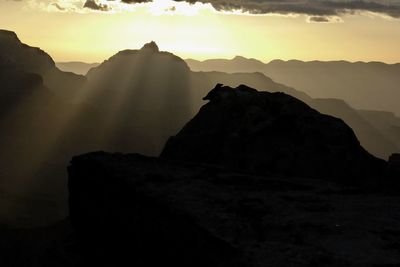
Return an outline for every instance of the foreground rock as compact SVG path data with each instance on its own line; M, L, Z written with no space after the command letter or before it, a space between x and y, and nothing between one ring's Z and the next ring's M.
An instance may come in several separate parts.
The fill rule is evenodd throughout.
M287 176L298 176L318 178L332 178L351 183L369 183L368 178L374 179L381 178L384 174L386 163L382 160L377 159L362 148L352 129L341 120L318 112L299 100L283 93L261 92L243 85L235 89L218 85L204 99L209 101L191 121L175 136L169 139L161 155L163 158L216 164L235 169L264 174L273 173L283 174Z
M398 222L400 218L399 197L364 194L356 189L340 187L326 181L293 178L289 179L246 175L211 166L172 162L138 155L110 154L99 152L73 158L69 168L70 214L72 223L81 242L82 254L88 265L101 266L259 266L392 266L400 263L399 245L400 229Z
M398 153L394 154L389 157L389 165L391 169L400 173L400 154Z

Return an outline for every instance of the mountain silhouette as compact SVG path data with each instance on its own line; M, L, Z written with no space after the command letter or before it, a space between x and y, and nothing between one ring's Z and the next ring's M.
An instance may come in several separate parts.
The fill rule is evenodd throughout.
M372 156L361 147L353 131L342 120L320 113L294 97L281 93L261 92L243 85L233 89L219 84L204 97L208 102L180 132L169 140L159 158L133 154L94 152L74 157L68 167L70 219L81 249L79 259L82 266L89 263L99 266L158 266L162 265L183 266L284 266L322 266L389 264L398 261L399 255L390 246L397 237L389 237L399 230L386 230L397 225L391 222L393 212L399 211L398 202L398 175L390 177L390 168L394 169L400 157L394 154L389 164ZM343 254L343 246L354 248ZM388 197L387 190L397 195ZM287 257L295 253L297 257Z
M190 59L186 60L191 69L195 71L218 71L234 73L235 72L261 72L270 77L276 81L295 88L306 93L314 98L336 98L343 99L356 109L361 109L391 111L399 115L400 109L396 100L400 97L398 87L399 82L400 64L387 64L379 62L368 62L370 63L358 62L352 63L344 61L329 61L325 62L317 61L313 61L305 62L297 60L291 60L287 61L279 60L274 60L268 63L264 63L254 59L248 59L241 57L236 57L230 60L224 59L218 59L199 61Z
M96 67L100 64L98 63L94 63L76 62L56 62L56 67L65 72L72 72L76 74L82 75L86 75L89 70L94 67Z
M381 121L382 126L376 125L372 119L369 119L367 114L374 113L382 113L380 112L369 111L363 112L354 109L348 105L345 101L338 99L312 99L311 101L307 102L310 106L322 113L331 115L341 119L353 129L364 148L374 155L383 159L387 159L391 154L400 150L399 142L389 133L393 132L389 128L399 123L395 120L392 121L386 120Z
M245 85L241 85L235 89L228 87L215 87L203 100L210 100L191 121L175 136L168 141L161 155L162 158L177 160L182 160L226 166L230 168L265 174L272 173L284 174L290 176L316 177L355 180L363 180L369 177L376 177L382 174L385 167L384 161L375 158L362 148L353 131L341 120L318 112L297 99L288 95L281 93L260 92Z
M45 85L57 94L64 96L68 96L75 89L81 87L85 80L83 76L60 71L56 66L52 58L42 50L38 48L32 47L22 43L14 32L4 30L0 30L0 66L7 68L11 68L40 75L43 79Z
M0 220L23 225L31 223L41 224L60 219L66 216L67 182L65 171L66 162L74 155L99 150L118 151L127 153L133 151L151 156L159 155L169 137L175 135L198 111L203 104L202 97L218 83L233 87L243 84L258 90L290 94L313 107L317 105L313 98L293 88L277 83L260 72L252 73L196 72L191 70L185 61L171 53L160 51L154 42L145 45L142 49L121 51L92 69L84 76L64 72L58 69L51 57L41 50L21 43L14 33L7 31L0 31L0 85L0 95L3 106L0 112L0 143L3 148L0 154L1 189L6 193L4 208L0 208ZM397 127L390 128L393 134L389 136L376 133L377 126L371 127L372 121L351 115L349 106L349 116L343 114L343 119L352 127L366 149L373 154L386 158L397 150L393 145ZM328 114L342 116L341 110L327 109ZM18 214L25 214L24 219L19 219Z
M399 140L392 131L400 126L400 118L384 120L387 124L376 127L375 120L366 118L359 109L368 110L376 114L380 110L393 112L399 114L397 99L399 97L397 87L400 70L399 64L390 65L376 62L366 63L361 62L353 63L342 61L322 62L318 61L304 62L296 60L285 61L279 60L274 60L267 64L255 59L249 59L239 56L232 59L213 59L202 61L198 61L190 59L185 60L193 71L217 71L233 73L240 72L261 72L276 81L295 88L307 94L309 98L298 98L320 111L343 119L351 126L365 148L376 156L386 159L392 153L400 150ZM313 101L314 97L320 100ZM349 104L343 104L342 100ZM262 89L256 86L252 87ZM344 106L346 111L342 110Z

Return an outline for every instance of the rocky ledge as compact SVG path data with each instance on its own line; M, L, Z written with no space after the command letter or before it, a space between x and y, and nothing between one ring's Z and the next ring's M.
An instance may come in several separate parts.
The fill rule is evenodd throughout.
M103 266L222 266L395 266L400 263L400 224L400 197L364 193L356 188L339 186L330 182L315 179L279 178L244 174L209 165L174 162L132 154L128 155L97 152L73 158L69 168L70 210L71 221L81 242L82 254L87 263Z

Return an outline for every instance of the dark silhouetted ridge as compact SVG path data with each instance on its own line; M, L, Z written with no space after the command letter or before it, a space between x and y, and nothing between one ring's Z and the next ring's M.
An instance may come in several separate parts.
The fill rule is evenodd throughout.
M260 92L246 86L242 85L234 89L224 86L215 87L205 98L209 103L203 106L198 114L175 136L168 141L161 155L162 158L174 159L216 164L257 173L278 173L293 176L314 177L356 180L381 174L384 167L384 162L372 156L362 148L352 129L341 120L318 112L299 100L283 93Z
M46 71L50 69L55 68L55 64L51 57L42 50L38 48L28 46L22 43L14 32L4 30L0 30L0 66L4 66L17 68L26 71L41 74Z

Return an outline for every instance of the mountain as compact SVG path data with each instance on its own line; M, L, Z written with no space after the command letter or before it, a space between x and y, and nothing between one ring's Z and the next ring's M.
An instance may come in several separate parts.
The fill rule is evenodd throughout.
M1 108L0 113L0 120L6 116L10 112L24 99L29 98L34 95L36 96L32 98L49 97L50 93L46 87L44 86L42 77L36 74L19 71L14 69L10 69L5 67L0 67L0 81L3 81L1 85L0 96L0 104Z
M358 113L367 121L377 129L378 129L385 134L385 137L393 142L400 148L400 118L393 113L389 112L376 111L364 110L358 110Z
M314 98L336 98L343 99L353 107L357 109L379 110L390 111L400 115L400 109L397 100L400 96L400 92L398 86L400 79L400 64L387 64L379 62L358 62L352 63L344 61L330 61L326 62L316 61L312 61L306 62L295 60L284 61L280 60L274 60L268 63L263 63L253 59L246 59L242 57L236 57L231 60L221 59L207 60L202 62L194 60L186 60L192 70L197 71L247 72L261 72L270 77L277 82L293 87L309 95Z
M214 71L225 72L229 73L248 72L260 72L265 68L265 63L255 59L250 58L250 59L241 56L237 56L232 59L209 59L202 61L191 59L187 59L185 60L193 71L207 71L205 72Z
M356 110L349 106L345 101L338 99L313 99L306 103L317 110L322 113L331 115L341 119L353 129L361 143L369 152L383 159L387 159L393 153L400 151L399 142L392 136L388 134L392 131L389 129L394 122L388 120L386 121L382 120L381 125L377 125L372 119L368 119L366 115L362 114L376 113L380 113L382 112L368 111L362 111Z
M93 128L97 130L97 136L101 137L109 143L104 144L106 149L125 152L134 151L155 156L159 154L167 139L181 129L185 123L194 116L202 104L201 97L219 82L234 86L244 83L264 90L289 92L302 99L309 98L305 94L280 84L276 83L261 73L245 73L231 74L216 72L192 72L182 59L170 53L160 51L155 43L149 43L139 50L126 50L118 53L88 72L87 78L92 88L85 91L94 92L86 98L87 102L86 106L96 107L98 113L105 114L98 116L103 119Z
M175 136L169 139L161 155L162 158L214 164L230 168L264 174L273 173L284 174L290 176L319 177L351 180L364 179L371 176L376 177L383 173L384 161L376 159L362 148L353 131L341 120L318 112L299 100L283 93L260 92L247 86L241 85L235 89L218 84L203 100L210 100L191 121Z
M10 66L30 72L41 74L51 71L55 68L55 64L51 57L43 51L38 48L31 47L25 44L21 43L16 34L13 32L5 30L0 30L0 40L1 44L0 51L0 66Z
M98 63L94 63L76 62L56 62L56 67L65 72L70 72L81 75L86 75L88 71L92 68L96 67L100 64Z
M57 68L52 58L45 52L38 48L32 47L22 43L14 32L4 30L0 30L0 67L7 68L12 68L23 71L40 75L43 79L45 85L55 93L64 97L69 95L79 88L84 84L85 80L83 76L61 71Z
M351 129L339 119L319 113L297 99L283 93L259 92L243 85L235 89L219 85L204 98L209 101L178 135L169 141L161 158L155 158L134 154L96 152L74 157L68 167L69 210L70 218L49 226L32 229L13 229L0 226L2 263L11 266L122 266L131 265L147 267L164 265L181 266L280 266L289 264L293 266L349 266L392 265L400 260L395 248L399 230L393 216L399 212L398 175L391 178L388 164L369 155L360 145ZM272 160L276 161L275 168L248 168ZM395 167L398 155L391 157L391 167ZM343 245L354 249L343 251ZM281 161L287 168L281 168Z
M15 33L8 31L0 30L0 95L1 99L0 122L0 145L2 149L0 153L0 190L2 194L2 201L0 207L0 223L29 226L34 221L37 225L65 217L66 196L59 193L65 191L66 179L62 154L64 149L62 145L56 145L60 132L69 112L73 108L74 96L85 83L87 78L75 74L63 72L56 68L55 63L48 54L38 48L31 47L20 42Z
M243 85L234 89L219 84L203 98L208 102L180 132L169 140L159 158L130 154L95 152L74 157L69 166L69 202L71 223L76 235L79 265L112 266L204 266L216 267L309 266L390 266L400 261L399 255L395 249L400 229L395 219L400 210L398 191L398 174L389 172L389 165L367 153L360 145L352 130L341 120L318 112L299 100L283 93L261 92ZM390 162L397 162L397 155Z
M121 51L91 70L84 76L64 72L58 69L51 57L41 50L21 43L14 33L0 30L0 92L2 107L0 111L0 144L3 149L0 153L0 189L4 198L0 205L0 222L18 225L28 226L32 223L41 225L64 218L67 214L67 178L64 170L69 159L74 155L98 150L119 151L126 153L134 151L150 156L158 156L169 137L176 134L198 111L203 103L201 99L209 90L219 83L234 87L244 84L260 90L272 92L284 92L293 96L312 106L313 98L293 88L277 83L260 72L252 73L193 72L184 60L170 53L160 51L154 42L145 45L142 49ZM367 150L386 159L393 150L388 143L394 140L378 134L371 134L375 127L354 127L356 133Z

